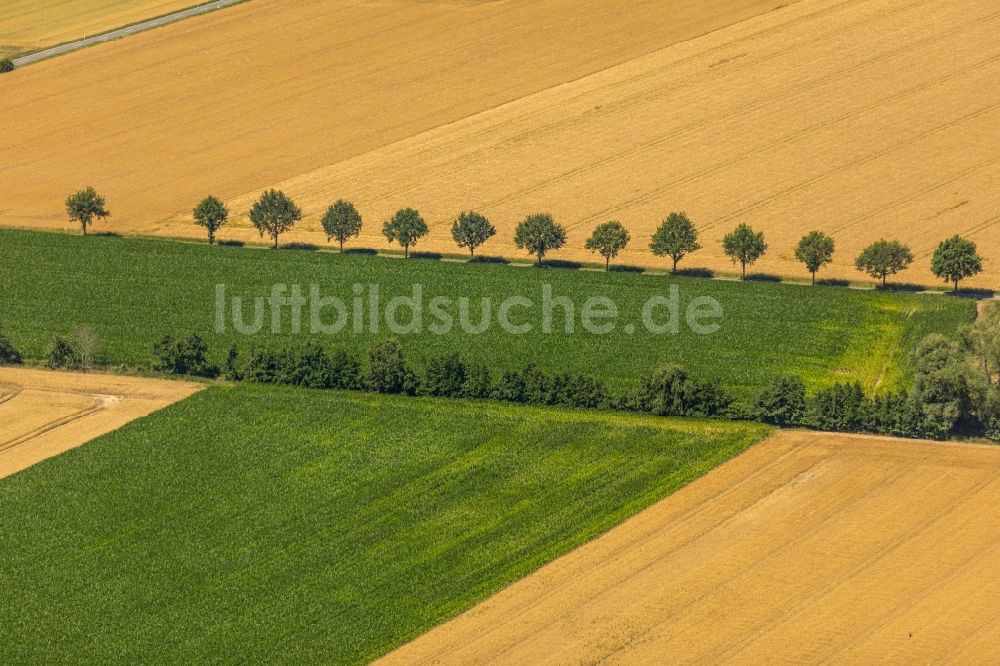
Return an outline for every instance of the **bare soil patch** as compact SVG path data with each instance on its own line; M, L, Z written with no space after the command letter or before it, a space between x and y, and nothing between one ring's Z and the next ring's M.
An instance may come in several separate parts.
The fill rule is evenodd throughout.
M21 471L40 461L76 447L190 395L202 387L194 383L96 374L67 373L17 368L0 368L0 478Z
M461 616L387 656L384 664L565 663L817 663L828 660L844 663L928 663L951 659L960 664L989 661L1000 635L1000 582L994 574L1000 564L1000 536L994 509L1000 499L1000 448L783 431L589 544L547 566Z

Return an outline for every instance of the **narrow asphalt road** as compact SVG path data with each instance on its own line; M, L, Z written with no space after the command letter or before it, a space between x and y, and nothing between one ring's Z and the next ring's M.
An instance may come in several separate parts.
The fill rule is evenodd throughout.
M13 59L15 66L19 67L74 51L89 46L111 41L141 32L240 3L247 0L219 0L182 10L163 16L125 27L49 48Z

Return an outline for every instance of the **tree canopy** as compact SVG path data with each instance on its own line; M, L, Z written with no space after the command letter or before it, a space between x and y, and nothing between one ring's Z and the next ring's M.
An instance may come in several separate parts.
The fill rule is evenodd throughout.
M619 221L613 220L600 224L585 244L586 249L598 253L606 259L606 270L609 269L610 260L618 255L621 250L625 248L631 238L629 233Z
M889 241L882 239L865 248L856 259L855 263L857 270L864 272L876 279L881 279L883 287L887 284L887 276L896 274L905 269L912 263L913 257L909 247L897 241Z
M210 195L200 202L193 212L193 214L196 224L202 226L207 230L209 245L214 243L217 230L228 222L229 211L222 201L216 197Z
M452 237L458 246L469 249L471 258L474 258L476 249L496 234L496 230L492 223L483 215L475 211L463 211L453 222L451 230Z
M78 223L82 226L83 235L87 235L88 226L93 222L95 218L104 220L111 215L107 209L105 199L97 193L94 187L89 187L69 196L66 201L66 209L70 220Z
M349 239L359 235L362 228L363 221L361 216L354 204L340 198L327 210L322 219L321 223L328 240L337 239L340 247L340 252L343 253L344 243Z
M934 275L954 284L954 291L958 292L958 284L960 280L974 275L982 271L983 267L982 258L978 255L976 243L956 235L941 242L935 251L932 260L931 268Z
M763 232L755 232L748 224L740 224L734 231L724 237L723 246L725 254L731 258L733 262L741 264L741 277L746 278L746 266L755 263L767 250Z
M795 258L803 263L812 275L812 282L815 286L817 271L825 265L831 262L835 247L834 240L828 235L820 231L812 231L801 239L796 247Z
M408 258L409 248L417 243L418 239L422 237L428 233L428 226L417 210L410 208L405 208L397 211L392 218L384 223L383 233L389 242L398 242L404 249L404 256Z
M656 256L670 256L673 261L672 271L676 273L678 262L688 254L696 251L702 247L698 242L698 233L690 219L683 213L671 212L660 225L651 240L650 246L652 253Z
M273 247L277 249L280 235L288 230L301 219L302 215L301 211L288 196L279 190L271 189L264 192L260 198L252 207L250 213L250 219L262 237L266 234L273 239Z
M541 265L544 257L548 252L562 248L566 241L566 232L564 228L556 223L551 215L547 213L529 215L518 226L515 232L515 247L526 250L529 254L537 256L537 264Z

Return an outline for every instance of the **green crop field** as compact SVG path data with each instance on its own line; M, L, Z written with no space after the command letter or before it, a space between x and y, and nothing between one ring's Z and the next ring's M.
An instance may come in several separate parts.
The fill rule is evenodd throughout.
M82 447L0 481L0 663L358 663L377 656L587 540L744 450L767 433L766 427L749 424L681 420L273 387L215 387Z
M533 361L546 370L581 372L604 378L614 391L631 387L640 376L665 363L680 363L702 378L717 378L738 395L749 395L779 373L799 374L812 390L842 379L858 379L869 389L894 386L905 379L905 358L912 346L927 332L951 333L974 316L974 302L952 297L754 282L742 283L704 279L415 260L315 252L209 246L169 241L0 230L0 264L4 272L0 295L0 327L29 357L41 357L54 334L69 334L82 325L92 327L100 339L99 359L111 364L150 365L152 344L166 333L206 335L214 359L219 363L232 341L245 350L255 346L276 349L312 338L327 346L365 354L377 339L399 337L409 358L418 366L430 357L455 350L496 370L515 369ZM513 336L494 326L483 334L467 333L459 326L444 336L431 332L426 318L421 333L394 335L384 329L354 333L354 319L336 335L311 334L307 315L298 334L291 330L290 309L283 309L281 335L271 335L270 308L264 303L265 325L255 336L235 333L229 309L226 332L215 333L216 285L226 284L226 295L245 299L244 321L253 322L253 297L268 297L275 282L299 286L306 297L315 283L323 295L338 296L352 309L355 284L362 284L363 304L368 302L368 285L378 284L381 308L393 297L410 295L414 285L421 285L425 304L437 295L452 298L451 314L458 314L457 298L469 297L470 322L479 322L481 298L493 298L493 307L513 295L532 299L535 309L516 309L509 319L534 324L531 333ZM676 285L681 318L678 333L654 334L641 324L641 310L649 298L667 296ZM582 331L579 315L587 297L610 297L620 311L614 331L599 335ZM686 309L697 297L712 297L723 306L717 333L695 334L684 322ZM573 297L576 323L574 334L565 334L563 309L553 308L552 333L542 330L542 285L551 284L552 295ZM667 308L653 311L658 324L667 321ZM407 323L406 309L398 319Z

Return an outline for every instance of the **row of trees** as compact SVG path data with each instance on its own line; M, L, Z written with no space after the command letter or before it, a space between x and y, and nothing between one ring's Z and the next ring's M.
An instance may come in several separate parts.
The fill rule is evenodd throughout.
M302 210L283 192L272 189L263 193L250 209L250 220L262 237L269 236L277 249L280 237L302 219ZM685 213L672 212L659 226L651 238L650 249L654 256L671 258L674 273L682 259L701 248L698 231ZM982 261L973 242L956 235L942 242L935 251L931 264L932 273L958 288L961 280L981 272ZM535 257L540 266L547 255L564 247L567 239L566 229L546 213L529 215L517 226L514 237L515 246ZM882 239L866 247L855 259L855 267L886 286L888 278L908 268L914 259L911 249L899 241ZM764 256L768 249L763 232L756 231L747 224L740 224L722 239L723 252L741 267L741 277L746 278L748 268ZM427 223L417 210L404 207L383 223L382 233L389 242L399 244L408 258L410 251L429 231ZM325 212L321 222L328 241L338 241L342 253L346 242L360 234L364 220L353 203L339 199ZM475 211L462 211L451 224L452 239L474 259L476 250L496 234L496 229L487 217ZM815 285L817 272L832 261L835 249L834 239L821 231L812 231L801 238L795 249L795 258L804 264ZM622 222L613 220L598 225L584 246L605 259L606 269L632 239ZM109 214L104 199L91 187L71 196L66 203L69 218L81 224L84 234L95 219L105 219ZM229 221L230 212L220 199L209 195L193 211L195 222L207 230L209 244L214 243L217 232Z

